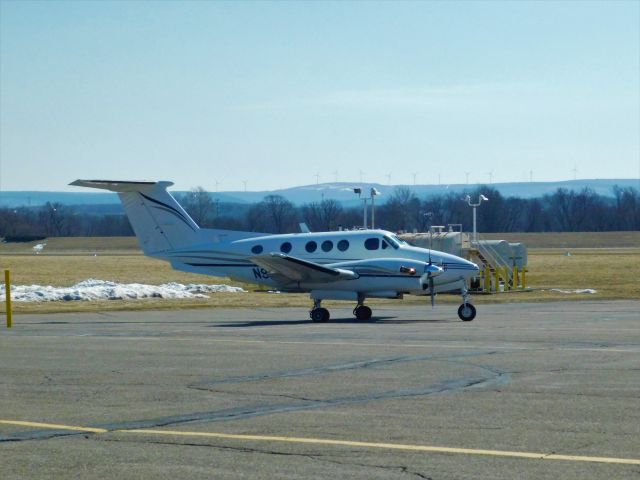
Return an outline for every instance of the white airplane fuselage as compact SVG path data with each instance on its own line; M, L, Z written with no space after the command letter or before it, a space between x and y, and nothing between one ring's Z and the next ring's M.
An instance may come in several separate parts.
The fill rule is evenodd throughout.
M285 290L290 291L309 291L313 290L362 292L370 296L395 297L399 294L406 293L422 295L430 293L424 286L420 279L430 258L432 263L444 270L434 280L435 293L460 287L461 283L478 274L478 266L458 256L432 250L411 246L390 232L382 230L345 231L268 235L229 241L216 237L209 242L170 252L160 252L150 255L170 262L175 269L195 273L228 277L239 281L261 284L278 289L278 283L273 280L266 269L251 262L251 257L258 254L277 252L323 265L356 271L358 278L333 282L329 285L302 282ZM402 273L397 269L399 265L415 269L414 275Z

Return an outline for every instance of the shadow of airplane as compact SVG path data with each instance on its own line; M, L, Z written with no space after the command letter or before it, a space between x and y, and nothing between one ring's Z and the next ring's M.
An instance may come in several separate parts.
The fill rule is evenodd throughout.
M372 317L371 319L365 320L360 320L353 318L332 318L325 324L381 324L396 325L411 324L434 323L449 323L458 322L457 320L447 319L411 320L402 320L395 317ZM245 328L258 327L279 326L290 325L288 326L314 324L309 318L304 320L260 320L234 323L214 324L209 326L215 328L221 327L230 328Z

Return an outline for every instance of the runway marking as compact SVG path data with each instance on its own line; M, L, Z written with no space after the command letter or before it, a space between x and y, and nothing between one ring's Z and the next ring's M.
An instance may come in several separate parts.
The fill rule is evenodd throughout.
M44 423L23 421L11 420L0 420L0 424L2 424L40 428L58 430L66 430L86 432L97 433L107 433L109 430L98 428L89 427L73 426L57 424Z
M101 433L135 434L211 438L265 442L276 442L300 444L326 445L420 452L487 456L545 460L634 465L640 465L640 459L556 454L463 448L408 444L383 443L328 439L282 436L234 434L211 432L198 432L148 429L110 430L98 428L43 423L9 420L0 420L0 424L85 432Z

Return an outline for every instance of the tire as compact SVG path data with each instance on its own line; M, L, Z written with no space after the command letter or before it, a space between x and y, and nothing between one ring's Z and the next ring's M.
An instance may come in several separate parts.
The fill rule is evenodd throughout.
M372 314L372 310L368 306L362 305L357 307L354 311L355 315L358 320L367 320L371 318Z
M319 323L323 323L328 321L330 317L330 314L328 310L324 308L315 308L310 312L310 316L313 322Z
M458 314L459 318L463 321L472 321L476 316L476 309L471 303L461 304L458 310Z

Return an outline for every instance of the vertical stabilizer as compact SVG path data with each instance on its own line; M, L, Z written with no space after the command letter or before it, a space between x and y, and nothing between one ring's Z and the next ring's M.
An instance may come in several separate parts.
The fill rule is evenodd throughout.
M174 183L165 181L157 182L138 182L116 181L86 180L76 180L70 185L104 189L117 192L133 229L145 254L151 255L177 249L196 244L200 238L199 234L200 228L166 189Z

